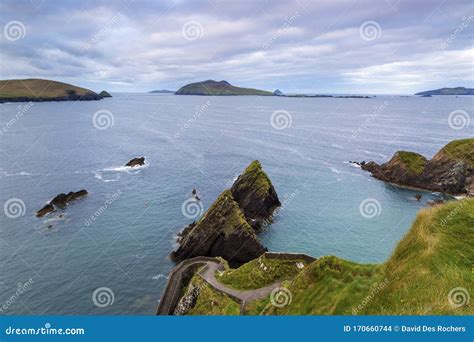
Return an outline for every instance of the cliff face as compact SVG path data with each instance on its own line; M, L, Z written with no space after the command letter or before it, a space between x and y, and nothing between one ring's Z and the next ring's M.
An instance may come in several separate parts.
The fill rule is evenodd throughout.
M369 162L361 165L361 169L371 172L374 177L384 181L406 186L418 187L424 189L452 194L465 194L474 195L474 139L464 139L452 141L444 147L430 160L429 160L418 154L411 152L400 151L395 154L389 162L380 165L374 162Z
M261 221L267 219L277 207L281 205L275 190L270 180L263 170L260 162L256 160L251 163L246 169L243 174L240 175L231 188L232 195L239 204L246 218L253 227L258 227Z
M261 221L269 218L275 208L281 204L271 182L258 161L253 161L236 181L230 190L225 190L198 222L190 225L179 234L178 241L180 245L178 249L170 255L173 260L181 260L197 256L219 256L233 263L241 263L249 261L263 254L267 250L258 240L255 229Z
M177 250L171 254L172 259L181 260L198 256L220 256L231 262L246 262L255 258L267 251L258 240L256 235L252 227L247 222L238 204L234 199L230 191L226 189L218 198L201 219L193 226L182 234L180 240L181 244Z

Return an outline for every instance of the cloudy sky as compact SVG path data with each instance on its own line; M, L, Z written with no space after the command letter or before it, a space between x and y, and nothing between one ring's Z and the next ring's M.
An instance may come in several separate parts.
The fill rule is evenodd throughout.
M234 1L216 0L194 1L176 0L149 1L127 0L106 1L0 0L0 23L3 29L0 38L0 78L5 79L34 77L64 81L96 90L125 91L146 91L165 88L174 90L187 83L208 79L226 80L236 85L273 90L278 88L285 92L405 94L446 86L474 86L474 2L451 0L394 0L352 1L317 0L274 1L244 0Z

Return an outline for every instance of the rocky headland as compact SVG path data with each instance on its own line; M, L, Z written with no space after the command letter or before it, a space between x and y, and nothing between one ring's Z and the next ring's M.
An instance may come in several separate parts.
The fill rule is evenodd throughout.
M373 177L381 180L399 185L423 189L455 195L474 195L474 138L451 141L445 146L430 160L415 152L399 151L387 162L380 165L372 161L359 163L362 169L371 173Z
M102 93L98 94L88 89L79 87L66 83L42 79L20 79L16 80L0 80L0 103L11 102L33 102L56 101L83 101L100 100L105 97L110 97L110 94L107 93L108 96L103 96Z
M256 232L256 222L269 218L275 208L281 204L271 182L258 161L253 161L236 181L230 190L226 190L222 193L198 222L191 224L180 233L178 237L179 246L177 250L171 253L171 259L178 261L198 256L220 256L232 263L244 263L256 258L265 252L266 248L259 241Z

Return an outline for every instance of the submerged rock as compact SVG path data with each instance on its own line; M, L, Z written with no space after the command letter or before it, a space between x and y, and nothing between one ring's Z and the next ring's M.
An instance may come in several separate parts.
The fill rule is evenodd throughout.
M132 167L141 166L145 164L145 157L138 157L130 160L125 166Z
M248 222L252 222L252 226L259 226L260 222L269 218L275 209L281 204L274 188L269 178L263 170L259 161L255 160L247 167L243 174L238 177L231 188L233 198L237 201L245 216Z
M68 194L62 193L57 195L51 200L44 207L37 211L36 216L41 217L51 212L55 211L58 207L62 208L68 205L68 203L74 200L78 199L87 195L89 193L84 189L74 192L69 192Z
M464 194L473 195L474 183L474 138L469 139L455 140L451 142L444 147L430 160L415 152L398 151L389 162L380 165L372 161L361 165L361 169L371 172L374 177L384 181L400 185L425 189L433 191L454 194Z

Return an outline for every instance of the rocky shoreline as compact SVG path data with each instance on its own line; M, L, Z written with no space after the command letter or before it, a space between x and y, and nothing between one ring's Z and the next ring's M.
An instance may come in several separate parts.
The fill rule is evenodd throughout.
M373 161L356 163L364 170L370 172L374 178L398 185L455 195L461 195L474 196L474 139L453 140L437 152L435 156L430 160L415 152L399 151L387 162L380 165Z

